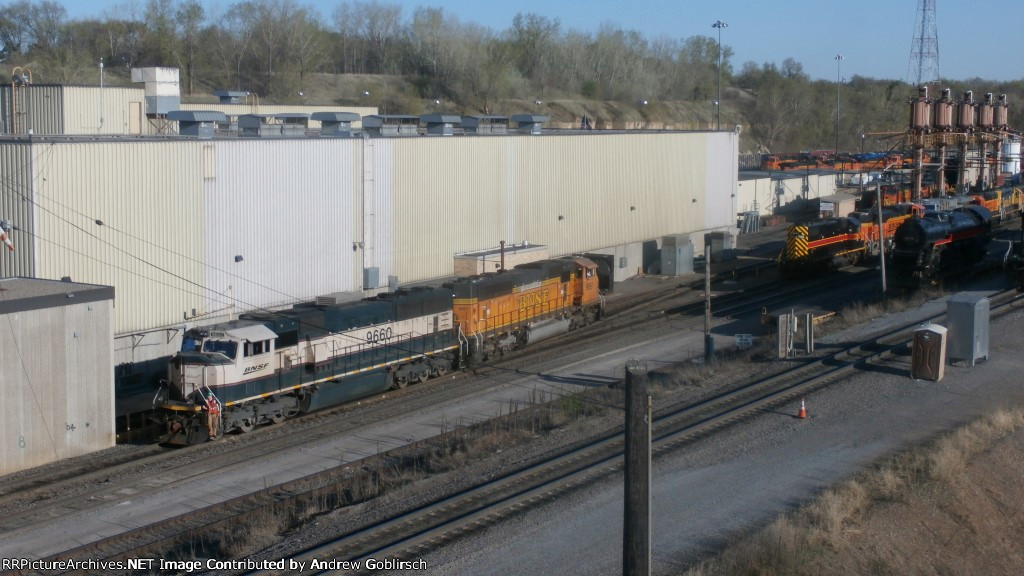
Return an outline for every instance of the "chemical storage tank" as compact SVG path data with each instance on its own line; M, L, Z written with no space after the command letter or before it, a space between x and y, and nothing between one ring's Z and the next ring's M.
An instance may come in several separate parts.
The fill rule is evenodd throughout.
M925 86L919 88L919 97L910 101L911 108L910 129L917 131L926 131L930 128L931 112L931 101L928 97L928 88Z
M1002 155L1003 161L1000 172L1012 174L1016 174L1020 172L1021 151L1021 141L1015 139L1003 143Z
M951 97L951 90L947 88L942 91L942 97L933 104L933 112L934 116L932 125L935 130L945 132L952 131L954 127L953 120L954 103Z
M983 130L987 130L992 128L994 124L994 108L993 93L986 93L984 102L979 106L978 111L977 124L979 129Z
M1006 93L998 96L998 103L995 105L994 110L993 127L998 130L1004 130L1008 128L1008 106Z
M963 131L971 131L976 125L976 104L973 99L973 91L966 91L959 105L957 123L959 129Z

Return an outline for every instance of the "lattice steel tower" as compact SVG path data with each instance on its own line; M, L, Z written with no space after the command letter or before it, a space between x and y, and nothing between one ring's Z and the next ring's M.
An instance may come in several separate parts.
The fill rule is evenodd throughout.
M939 82L939 53L936 20L936 0L918 0L918 7L913 39L908 68L907 82L918 86L926 84Z

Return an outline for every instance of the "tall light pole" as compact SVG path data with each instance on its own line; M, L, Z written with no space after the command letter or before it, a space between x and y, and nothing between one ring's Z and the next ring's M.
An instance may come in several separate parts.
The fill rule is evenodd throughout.
M837 158L838 156L840 127L840 96L841 74L841 62L844 58L841 54L837 54L834 59L837 61L837 98L836 121L836 139L835 154Z
M725 21L718 20L711 26L718 29L718 97L716 101L716 130L720 130L721 102L721 88L722 66L722 53L721 30L729 25Z

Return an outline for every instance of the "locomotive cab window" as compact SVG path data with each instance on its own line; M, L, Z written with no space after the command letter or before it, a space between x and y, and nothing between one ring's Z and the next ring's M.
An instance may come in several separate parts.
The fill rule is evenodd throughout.
M260 355L271 351L271 341L267 340L268 341L246 342L244 353L245 357Z
M206 340L203 345L203 352L214 353L219 353L231 359L235 359L237 354L237 347L238 343L235 341L211 340Z
M185 336L182 341L181 352L195 352L200 351L201 345L201 341L199 338L195 338L187 336Z

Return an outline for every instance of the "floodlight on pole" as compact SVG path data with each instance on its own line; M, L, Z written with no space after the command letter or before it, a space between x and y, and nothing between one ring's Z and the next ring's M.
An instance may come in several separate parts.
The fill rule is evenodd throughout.
M837 98L836 121L836 138L835 153L838 158L839 151L840 117L840 97L841 75L841 61L845 59L841 54L837 54L834 58L837 62Z
M721 30L729 25L725 21L717 20L711 27L718 29L718 97L716 101L716 130L720 130L721 102L721 88L722 66L722 53Z

